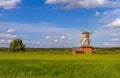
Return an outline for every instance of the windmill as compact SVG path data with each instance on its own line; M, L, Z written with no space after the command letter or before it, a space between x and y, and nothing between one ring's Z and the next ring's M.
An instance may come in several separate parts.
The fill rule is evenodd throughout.
M79 47L73 47L72 51L73 49L73 54L80 53L91 54L96 53L96 52L94 47L90 45L91 39L90 41L90 36L93 32L94 31L90 32L86 31L82 31L81 35L82 34L81 44L83 44Z

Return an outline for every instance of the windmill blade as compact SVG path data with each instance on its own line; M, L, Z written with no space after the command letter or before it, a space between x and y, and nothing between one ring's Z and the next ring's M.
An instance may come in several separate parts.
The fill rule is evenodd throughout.
M94 31L91 31L90 34L94 33Z

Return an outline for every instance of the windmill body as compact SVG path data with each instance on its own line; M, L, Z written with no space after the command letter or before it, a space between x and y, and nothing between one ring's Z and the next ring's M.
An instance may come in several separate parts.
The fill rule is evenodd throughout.
M89 36L90 38L90 33L86 31L82 32L82 37L81 42L83 46L85 46L90 45L90 40Z

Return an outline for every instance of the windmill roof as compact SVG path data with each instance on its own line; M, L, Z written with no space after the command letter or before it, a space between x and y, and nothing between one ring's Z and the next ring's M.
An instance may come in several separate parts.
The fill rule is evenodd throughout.
M82 34L91 34L89 32L85 31L83 31Z
M72 49L75 51L82 51L80 47L73 47Z

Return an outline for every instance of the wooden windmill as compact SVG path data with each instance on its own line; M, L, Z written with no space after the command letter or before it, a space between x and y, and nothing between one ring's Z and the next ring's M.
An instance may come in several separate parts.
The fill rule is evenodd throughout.
M92 32L91 33L86 31L84 31L80 34L82 34L81 45L80 47L74 47L73 50L73 54L80 53L91 54L96 52L93 46L90 45L91 40L90 39L90 35Z

